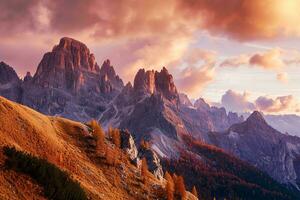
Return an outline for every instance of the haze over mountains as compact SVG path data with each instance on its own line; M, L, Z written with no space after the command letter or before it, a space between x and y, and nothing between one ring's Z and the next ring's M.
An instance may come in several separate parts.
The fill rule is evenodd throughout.
M248 164L243 164L239 159L246 161L269 175L280 183L293 186L298 190L300 186L300 138L283 134L271 127L259 112L252 113L246 120L236 113L228 112L223 108L219 108L208 105L204 99L198 99L193 105L186 95L180 93L175 86L172 76L164 66L160 71L140 69L135 76L133 84L129 83L125 84L115 71L109 60L105 60L102 65L98 65L94 56L83 43L71 38L62 38L59 43L49 52L44 55L34 75L27 74L23 81L19 78L13 68L3 62L0 63L0 95L13 101L27 106L47 115L63 117L82 122L97 119L107 130L110 126L128 130L134 137L136 144L144 140L150 142L152 148L160 158L172 160L180 159L183 154L191 154L197 158L195 162L204 162L206 167L225 170L226 172L250 183L256 184L265 189L266 185L258 185L257 179L253 182L241 175L236 175L231 171L226 171L223 167L213 165L214 162L209 156L198 152L199 148L204 148L199 144L192 144L186 137L224 149L227 153L215 153L229 158L227 152L235 156L231 164L235 163L243 169L248 169ZM261 178L260 173L249 167L249 172L256 174L263 180L274 182L264 173ZM275 188L266 188L272 193ZM186 180L192 180L187 174Z

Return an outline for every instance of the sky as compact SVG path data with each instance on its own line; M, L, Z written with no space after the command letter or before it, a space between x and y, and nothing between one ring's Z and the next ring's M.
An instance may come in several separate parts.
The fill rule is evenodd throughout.
M95 55L97 62L101 65L104 59L109 58L114 66L117 72L125 82L132 81L136 72L140 68L160 70L164 65L172 75L179 91L186 93L190 98L195 99L202 97L212 105L223 106L230 110L241 112L256 110L274 114L284 114L289 113L300 114L300 25L300 0L225 0L195 0L149 0L145 1L137 0L35 0L0 0L0 60L14 67L18 74L22 76L28 71L34 73L44 53L50 51L60 38L67 36L84 42Z

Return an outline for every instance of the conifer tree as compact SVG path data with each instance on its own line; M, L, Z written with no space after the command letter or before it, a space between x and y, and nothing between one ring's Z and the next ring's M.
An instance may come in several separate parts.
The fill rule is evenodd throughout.
M146 183L146 179L148 178L148 172L149 174L148 168L147 161L145 157L142 159L141 168L141 176L143 180L144 183Z
M96 120L92 120L90 123L91 129L92 127L94 138L95 136L96 144L96 151L99 152L103 153L105 144L104 139L105 141L105 134L101 126L101 124L100 126Z
M118 129L109 127L108 134L110 139L112 140L113 144L115 144L116 147L119 148L121 147L121 137L120 130Z
M173 200L174 198L174 184L172 176L167 172L165 173L166 185L167 200Z
M186 199L186 192L184 180L182 176L177 176L175 181L174 179L175 185L175 194L178 194L180 196L182 200Z
M196 197L198 198L198 194L197 190L195 186L193 186L192 190L192 194Z

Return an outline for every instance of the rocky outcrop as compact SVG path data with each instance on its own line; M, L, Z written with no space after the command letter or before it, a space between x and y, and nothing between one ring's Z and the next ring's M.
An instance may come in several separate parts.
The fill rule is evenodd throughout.
M193 105L186 94L182 93L179 93L179 96L180 104L184 104L183 105L192 107Z
M140 148L139 151L138 156L140 159L141 161L144 157L146 159L148 167L148 170L152 173L153 173L156 178L161 179L162 179L164 174L163 173L162 165L161 165L159 157L157 155L152 149L148 148Z
M30 72L27 72L23 80L25 82L30 82L32 79L33 78Z
M139 94L149 94L149 95L158 93L168 100L177 104L179 103L179 95L175 86L172 75L170 74L169 73L165 67L163 67L163 68L160 72L152 70L145 71L144 69L140 69L136 75L134 81L134 87L135 91Z
M194 104L194 107L198 109L199 110L206 111L210 109L210 108L209 104L206 103L203 98L200 98L196 100Z
M128 130L122 130L120 131L121 137L121 149L123 149L129 156L132 161L137 162L137 157L138 153L134 140L132 136Z
M21 81L18 76L14 69L5 63L4 62L0 62L0 95L10 99L14 101L19 102L22 94L21 85Z
M100 91L103 93L109 93L116 89L120 91L123 87L123 82L115 72L114 68L113 67L110 63L110 59L109 61L108 59L104 61L100 69Z
M17 82L19 81L19 78L17 74L14 69L5 63L1 61L0 64L0 84L3 85L8 83Z

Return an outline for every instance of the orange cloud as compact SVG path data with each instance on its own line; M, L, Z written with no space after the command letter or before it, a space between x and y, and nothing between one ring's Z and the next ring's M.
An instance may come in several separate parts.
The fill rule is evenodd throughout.
M273 49L261 54L261 53L254 54L250 59L249 62L249 64L254 65L267 69L277 69L284 66L284 63L281 57L282 56L282 52L280 49L276 48L274 49Z
M202 89L210 82L214 79L215 75L215 65L217 56L217 52L213 51L206 50L198 48L188 50L182 59L182 64L186 64L188 66L185 68L182 69L184 70L176 69L180 71L176 73L176 79L177 79L176 83L180 91L186 92L192 97L198 97Z
M175 80L179 90L187 93L192 97L198 97L200 93L204 86L205 86L214 79L215 73L215 68L212 66L208 65L206 66L202 66L201 68L193 67L189 67L185 69L180 73L182 75L176 80Z
M300 14L298 11L300 7L300 2L297 0L263 0L226 0L226 2L223 0L182 0L181 0L182 8L186 13L187 18L201 18L202 22L202 26L213 34L225 35L240 40L248 40L272 38L282 36L299 35L300 29L297 22L300 20Z
M277 70L283 67L287 64L286 63L283 58L284 51L278 48L274 48L264 52L260 52L252 54L244 54L226 59L220 64L220 67L239 67L243 65L256 66L261 68L273 70Z

